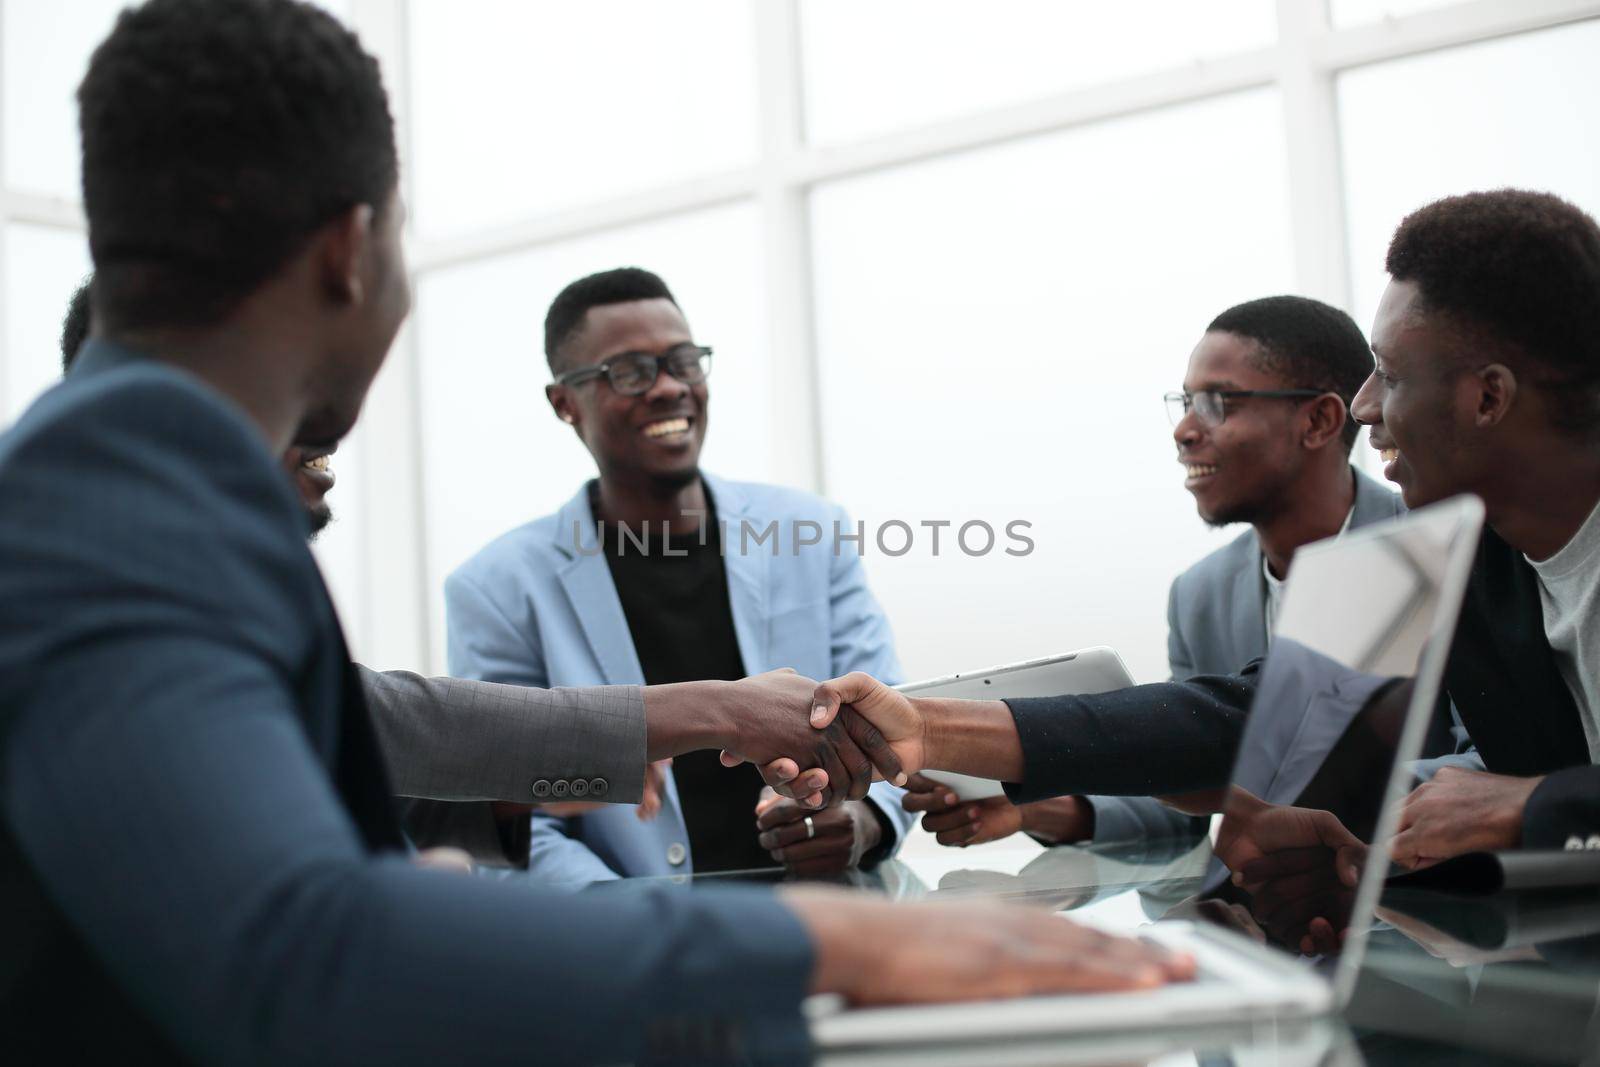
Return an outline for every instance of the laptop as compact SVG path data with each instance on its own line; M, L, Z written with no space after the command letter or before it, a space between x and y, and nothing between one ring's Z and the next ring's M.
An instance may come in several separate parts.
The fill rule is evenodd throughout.
M1436 700L1483 518L1479 500L1463 496L1298 551L1241 744L1230 796L1281 794L1285 787L1332 802L1328 810L1358 826L1370 848L1357 888L1332 892L1320 888L1311 910L1345 935L1320 955L1309 954L1301 930L1239 920L1251 904L1223 878L1210 901L1192 900L1168 913L1191 915L1142 924L1124 908L1070 913L1103 929L1146 938L1196 957L1197 979L1145 992L1066 995L973 1003L851 1009L820 1000L809 1008L815 1046L831 1052L1122 1030L1298 1019L1333 1012L1349 1002L1388 865L1387 851ZM1303 750L1323 712L1357 690L1366 700L1316 761ZM1247 805L1231 802L1220 824L1223 835ZM1286 784L1278 770L1316 765ZM1207 915L1225 916L1228 924L1207 922Z
M1119 655L1110 647L1098 646L1077 651L897 686L900 691L914 696L989 700L1106 692L1131 686L1134 682ZM1003 785L998 781L944 771L927 771L924 775L953 789L961 801L975 801L1003 795Z

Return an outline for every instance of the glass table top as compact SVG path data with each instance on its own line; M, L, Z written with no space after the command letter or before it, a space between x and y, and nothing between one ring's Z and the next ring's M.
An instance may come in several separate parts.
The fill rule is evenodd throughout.
M1386 891L1352 998L1337 1018L1015 1041L919 1047L823 1056L824 1064L1143 1064L1160 1067L1266 1064L1350 1065L1600 1063L1600 889L1468 897L1414 889ZM1106 929L1130 931L1184 908L1203 887L1209 860L1209 843L1149 842L1044 848L1021 836L972 848L943 848L916 830L896 858L868 871L852 871L823 881L900 900L995 899L1055 910ZM777 884L790 880L782 871L764 870L633 880L629 883L675 882L684 885Z

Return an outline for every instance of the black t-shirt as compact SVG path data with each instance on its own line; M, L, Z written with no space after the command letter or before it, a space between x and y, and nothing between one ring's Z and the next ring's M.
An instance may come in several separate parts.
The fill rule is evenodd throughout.
M670 537L663 548L661 525L651 524L645 536L620 536L612 524L606 524L602 537L606 558L647 685L715 679L736 680L747 675L735 632L716 513L709 497L702 531ZM758 845L754 809L763 781L754 765L723 768L715 750L703 750L676 757L672 768L697 873L775 866L770 854Z

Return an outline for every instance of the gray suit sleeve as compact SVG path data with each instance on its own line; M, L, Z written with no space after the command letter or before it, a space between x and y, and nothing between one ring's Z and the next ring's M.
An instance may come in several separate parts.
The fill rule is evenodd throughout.
M425 678L403 671L381 673L359 668L363 689L397 795L453 801L481 800L533 801L533 782L581 779L606 781L605 793L584 798L631 805L642 800L646 757L646 727L642 690L635 686L542 689L450 678Z

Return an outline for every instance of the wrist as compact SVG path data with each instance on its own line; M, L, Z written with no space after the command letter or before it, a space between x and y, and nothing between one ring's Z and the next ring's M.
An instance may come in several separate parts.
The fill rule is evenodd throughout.
M655 761L703 749L735 748L738 741L732 694L736 683L715 680L647 686L643 689L646 716L648 760Z
M936 698L913 698L923 736L924 767L947 770L1003 781L1022 781L1023 759L1020 742L1009 708L1001 701Z
M871 963L872 952L862 934L875 924L859 913L864 903L843 892L812 888L793 888L780 890L785 903L796 915L810 937L814 958L810 988L810 993L839 993L849 998L860 985L864 972Z

